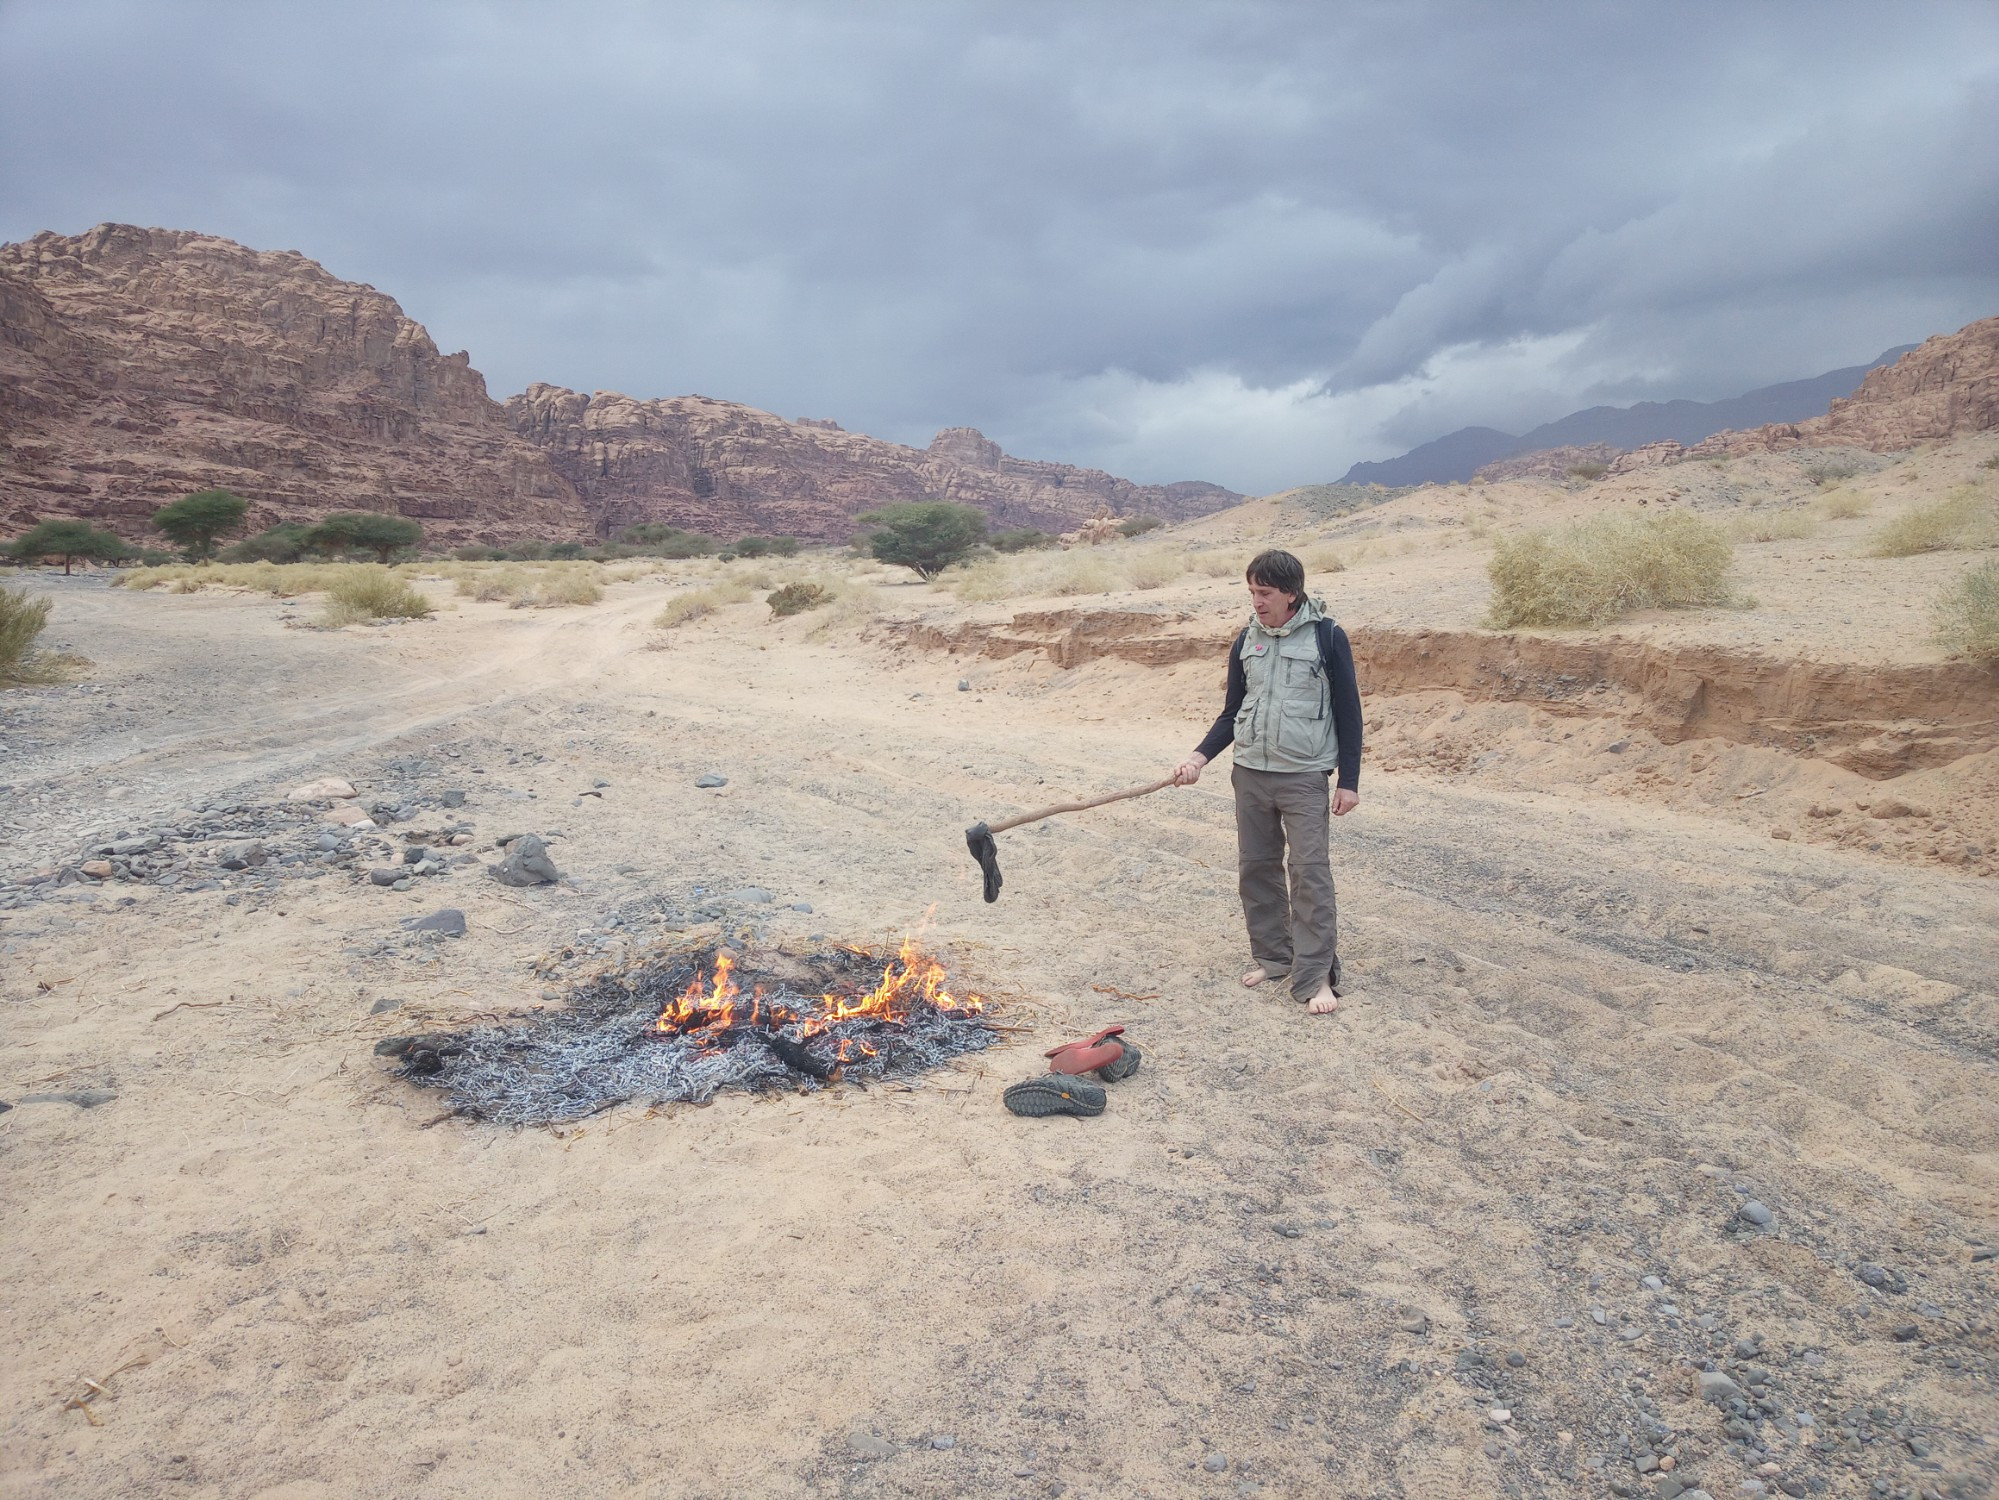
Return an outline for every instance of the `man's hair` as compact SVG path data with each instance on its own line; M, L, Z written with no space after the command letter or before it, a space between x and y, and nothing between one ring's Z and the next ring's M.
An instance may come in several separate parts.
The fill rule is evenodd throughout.
M1305 571L1302 562L1294 555L1284 550L1270 549L1257 554L1247 566L1245 577L1248 583L1275 589L1302 601L1305 587Z

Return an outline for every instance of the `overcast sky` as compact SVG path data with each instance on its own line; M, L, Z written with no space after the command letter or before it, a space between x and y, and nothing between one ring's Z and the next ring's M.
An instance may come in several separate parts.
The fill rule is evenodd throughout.
M1205 478L1251 493L1326 479L1468 423L1516 431L1583 405L1681 396L1706 400L1848 364L1999 311L1999 7L1990 0L1361 3L1032 3L424 3L0 0L0 240L114 220L214 232L262 249L293 249L391 294L447 351L466 347L497 397L537 380L648 397L698 392L920 445L943 425L977 425L1015 454L1098 466L1145 481Z

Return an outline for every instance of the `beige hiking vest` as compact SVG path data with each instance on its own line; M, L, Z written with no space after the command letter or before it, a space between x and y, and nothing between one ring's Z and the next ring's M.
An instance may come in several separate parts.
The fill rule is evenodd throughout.
M1234 764L1250 769L1277 772L1334 771L1340 750L1332 713L1331 688L1318 646L1316 621L1327 616L1320 601L1307 597L1289 621L1275 630L1268 630L1252 617L1238 652L1245 672L1246 692L1234 726Z

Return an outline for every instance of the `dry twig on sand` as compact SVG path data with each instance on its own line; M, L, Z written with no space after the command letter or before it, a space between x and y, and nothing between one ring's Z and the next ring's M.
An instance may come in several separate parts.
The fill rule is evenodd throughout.
M1092 983L1091 990L1127 1001L1147 1001L1160 999L1160 992L1134 993L1123 990L1115 986L1099 983Z
M115 1368L99 1380L81 1377L80 1382L84 1389L66 1400L60 1409L65 1411L75 1409L81 1411L91 1426L100 1428L103 1424L90 1408L90 1404L100 1396L115 1398L107 1384L119 1374L131 1369L149 1364L153 1356L142 1353Z
M1428 1123L1423 1117L1417 1114L1395 1096L1377 1079L1373 1079L1370 1083L1394 1105L1419 1123Z

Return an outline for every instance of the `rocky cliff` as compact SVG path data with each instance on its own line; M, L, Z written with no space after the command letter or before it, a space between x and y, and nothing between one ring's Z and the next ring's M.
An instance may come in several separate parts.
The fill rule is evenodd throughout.
M0 249L0 531L15 534L40 517L81 516L135 539L159 540L147 522L157 506L197 489L227 487L252 501L251 528L348 509L383 510L420 519L434 543L588 534L589 517L542 453L516 437L464 352L445 356L392 299L371 288L339 280L297 252L260 252L198 233L104 224L78 237L45 234Z
M792 535L831 542L850 538L856 513L886 502L944 499L985 509L996 528L1030 526L1063 531L1105 507L1120 515L1152 514L1166 520L1188 519L1236 504L1242 497L1209 483L1144 486L1097 471L1012 458L974 428L946 428L925 451L846 431L824 420L790 421L747 406L698 396L640 400L606 391L590 395L537 383L505 404L515 432L544 452L582 498L603 535L639 522L663 522L728 538L745 534Z
M754 532L846 541L856 512L884 502L938 497L984 507L997 525L1066 529L1101 509L1179 520L1222 508L1242 498L1213 484L1141 486L1098 471L1013 459L973 429L946 429L925 451L846 432L826 418L793 422L741 405L694 396L650 401L536 385L501 407L463 353L442 356L424 329L375 288L342 281L296 252L258 252L211 235L106 224L74 238L47 233L0 249L0 536L18 534L39 518L81 516L135 539L158 541L147 522L157 506L197 489L227 487L251 500L250 529L351 508L394 512L421 520L433 545L603 536L636 521L663 521L726 538Z

